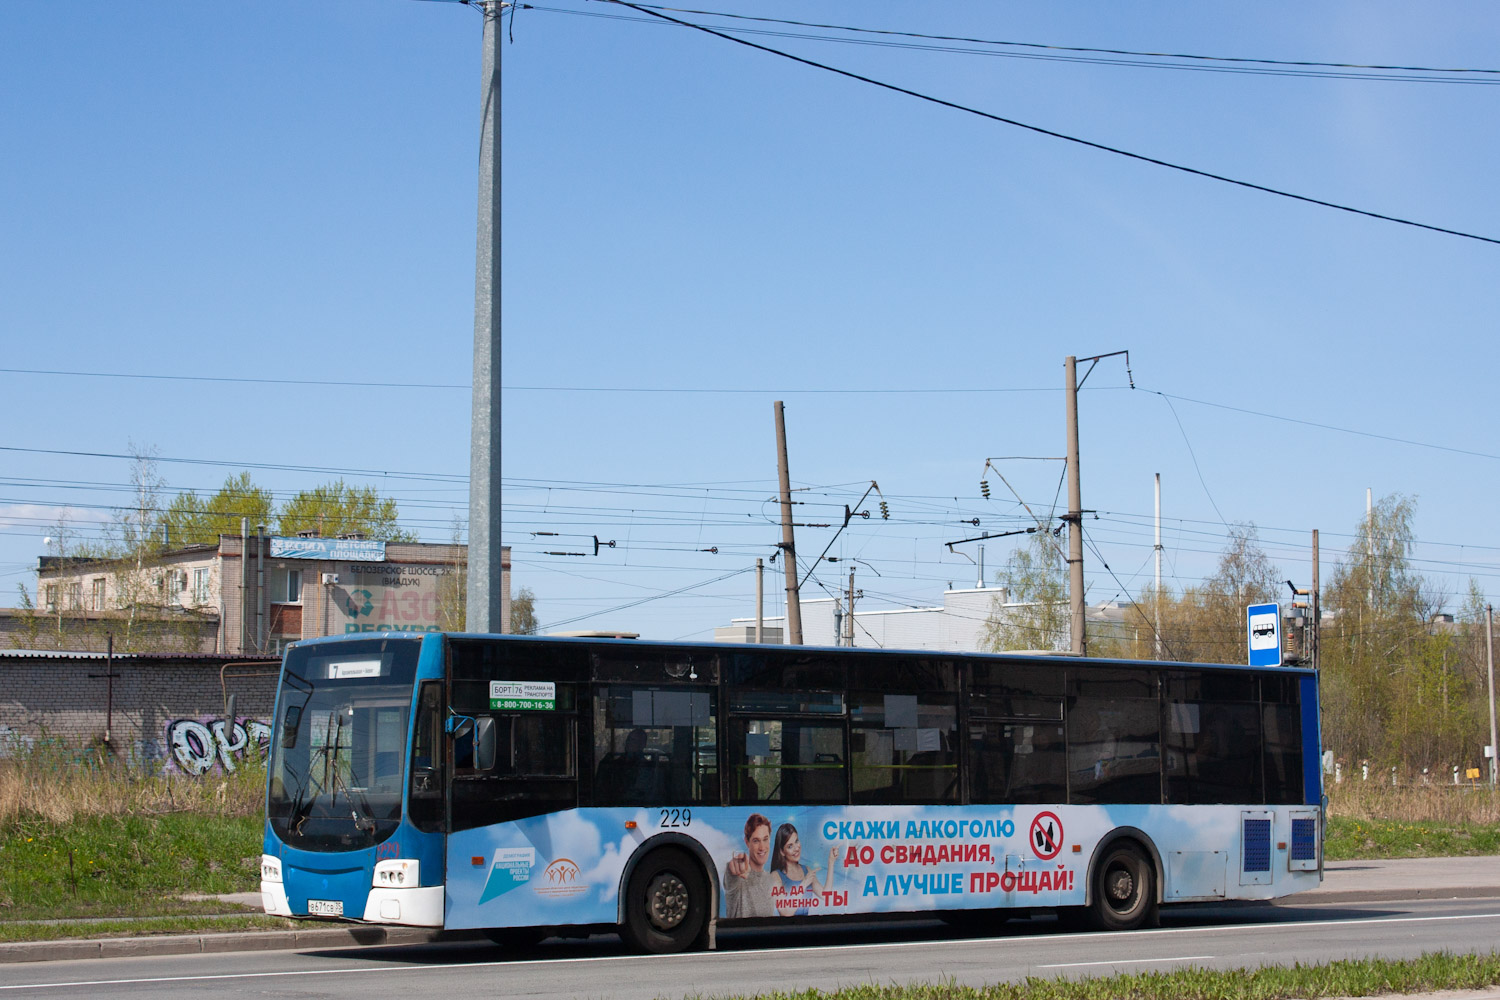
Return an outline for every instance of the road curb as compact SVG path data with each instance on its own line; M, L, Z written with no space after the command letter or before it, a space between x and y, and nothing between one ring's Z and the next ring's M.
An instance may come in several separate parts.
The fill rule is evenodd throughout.
M1364 902L1389 902L1419 900L1473 898L1500 898L1500 887L1470 886L1399 889L1392 888L1357 890L1316 890L1278 898L1272 901L1275 906L1290 906L1331 903Z

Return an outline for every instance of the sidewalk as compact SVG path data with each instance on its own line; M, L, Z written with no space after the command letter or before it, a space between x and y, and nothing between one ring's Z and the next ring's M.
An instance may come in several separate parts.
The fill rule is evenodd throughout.
M1500 856L1346 861L1326 864L1323 884L1317 889L1296 894L1278 901L1281 905L1296 905L1364 901L1500 897Z
M354 924L305 923L295 929L92 939L71 939L0 944L0 963L153 955L353 947L429 943L442 933L428 929ZM1321 887L1277 900L1277 905L1295 906L1362 901L1366 902L1426 899L1500 897L1500 856L1356 861L1328 863ZM218 897L226 902L253 906L259 903L258 892ZM445 935L446 940L475 936L467 933Z

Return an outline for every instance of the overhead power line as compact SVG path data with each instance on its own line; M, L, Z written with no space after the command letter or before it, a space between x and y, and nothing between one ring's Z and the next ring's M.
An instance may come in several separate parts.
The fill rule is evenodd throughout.
M1342 433L1480 458L1500 460L1499 454L1430 443L1373 432L1349 428L1278 414L1265 412L1148 389L1141 390L1170 400L1174 399L1195 404Z
M471 389L469 383L426 383L336 380L282 379L219 376L177 375L165 374L10 368L0 368L0 374L18 374L184 382L308 386L339 386L369 388Z
M337 475L361 475L408 479L465 482L468 477L460 474L399 472L387 470L341 468L201 459L72 450L0 446L0 451L18 453L56 455L79 457L133 460L145 458L153 462L281 471L306 472Z
M703 25L677 19L626 0L603 0L676 24L694 29L729 42L781 57L801 64L934 104L1079 145L1188 174L1284 198L1392 223L1492 244L1500 245L1500 239L1420 222L1296 193L1184 165L1107 145L1016 120L809 59L743 39Z
M967 387L901 388L801 388L770 387L758 388L705 386L690 387L524 385L504 385L503 390L509 392L577 392L671 394L840 395L873 394L909 395L918 394L988 393L1054 393L1063 391L1056 387ZM0 368L0 374L11 374L132 380L330 387L471 390L471 383L440 383L260 378L17 368Z
M1022 48L1055 52L1070 52L1129 57L1175 59L1294 68L1298 67L1315 68L1447 74L1483 74L1500 76L1500 69L1476 68L1444 68L1424 66L1239 57L1063 45L943 35L812 22L733 13L641 4L641 7L698 16L709 16L729 19L840 31L852 33L992 46Z

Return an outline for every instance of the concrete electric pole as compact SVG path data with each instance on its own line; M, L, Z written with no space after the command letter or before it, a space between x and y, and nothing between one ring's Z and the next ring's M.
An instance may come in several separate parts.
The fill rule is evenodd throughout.
M1490 762L1489 771L1492 788L1497 787L1497 776L1500 776L1500 741L1497 741L1497 725L1494 674L1493 631L1493 605L1486 605L1486 647L1487 651L1490 747Z
M1086 610L1084 589L1081 494L1077 400L1078 385L1075 356L1065 358L1066 414L1068 498L1069 505L1067 519L1069 529L1067 561L1069 572L1070 618L1070 649L1075 655L1086 656Z
M1065 518L1069 528L1068 562L1069 575L1071 651L1076 655L1086 655L1086 611L1083 566L1081 479L1079 465L1078 390L1098 362L1106 358L1123 355L1130 386L1134 388L1127 350L1080 359L1091 363L1082 380L1077 377L1077 358L1069 355L1065 360L1065 389L1069 510Z
M781 509L783 566L786 579L787 643L793 645L801 645L803 641L799 589L794 540L788 457L783 401L775 401L774 406L778 455L779 492Z
M1154 660L1162 660L1164 655L1161 628L1161 589L1162 557L1163 549L1161 541L1161 482L1160 473L1155 473L1155 532L1154 545L1155 567L1154 600Z
M501 179L500 134L501 119L500 20L505 4L497 0L488 0L477 5L483 12L482 107L479 155L474 341L472 381L470 494L469 499L468 565L466 592L466 630L472 632L499 632L502 626L501 403L500 260Z

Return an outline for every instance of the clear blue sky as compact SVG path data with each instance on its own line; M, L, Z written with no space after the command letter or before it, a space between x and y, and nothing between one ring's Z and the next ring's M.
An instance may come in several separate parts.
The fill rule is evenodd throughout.
M1179 588L1211 571L1228 522L1253 521L1284 576L1307 582L1311 528L1322 529L1326 581L1364 509L1364 489L1418 497L1416 567L1455 596L1471 578L1500 593L1499 453L1493 407L1500 246L1360 217L1181 174L891 93L592 0L556 0L516 13L504 52L504 534L545 626L630 629L658 638L697 637L754 609L751 574L697 586L771 556L775 544L773 400L785 399L800 521L831 522L875 479L893 516L855 522L831 553L858 558L864 608L939 603L944 585L973 583L974 566L941 543L1022 523L1019 508L992 473L993 500L978 496L986 457L1063 454L1063 358L1129 349L1135 392L1119 358L1100 363L1081 395L1081 436L1090 602L1137 591L1150 577L1152 473L1162 473L1168 579ZM465 513L481 16L459 3L375 0L239 4L14 0L0 6L0 387L8 406L0 438L0 456L0 579L11 605L61 510L84 531L124 500L128 461L61 454L155 448L171 488L209 490L241 467L282 495L343 474L397 496L406 526L441 542ZM1007 118L1254 183L1498 239L1497 73L1437 74L1442 82L1234 72L1268 65L1185 60L1197 70L1105 64L1103 55L841 33L693 15L700 22L785 33L741 37ZM716 11L996 41L1314 62L1499 70L1500 8L1487 3L1270 5L725 2ZM1007 462L1000 468L1034 508L1051 511L1060 465ZM258 385L205 378L291 379L392 385ZM805 558L823 549L832 532L807 528L797 540ZM595 534L618 545L597 557L546 556L545 551L589 551ZM906 43L891 47L786 36L810 34ZM994 571L1009 549L992 541L985 559Z

